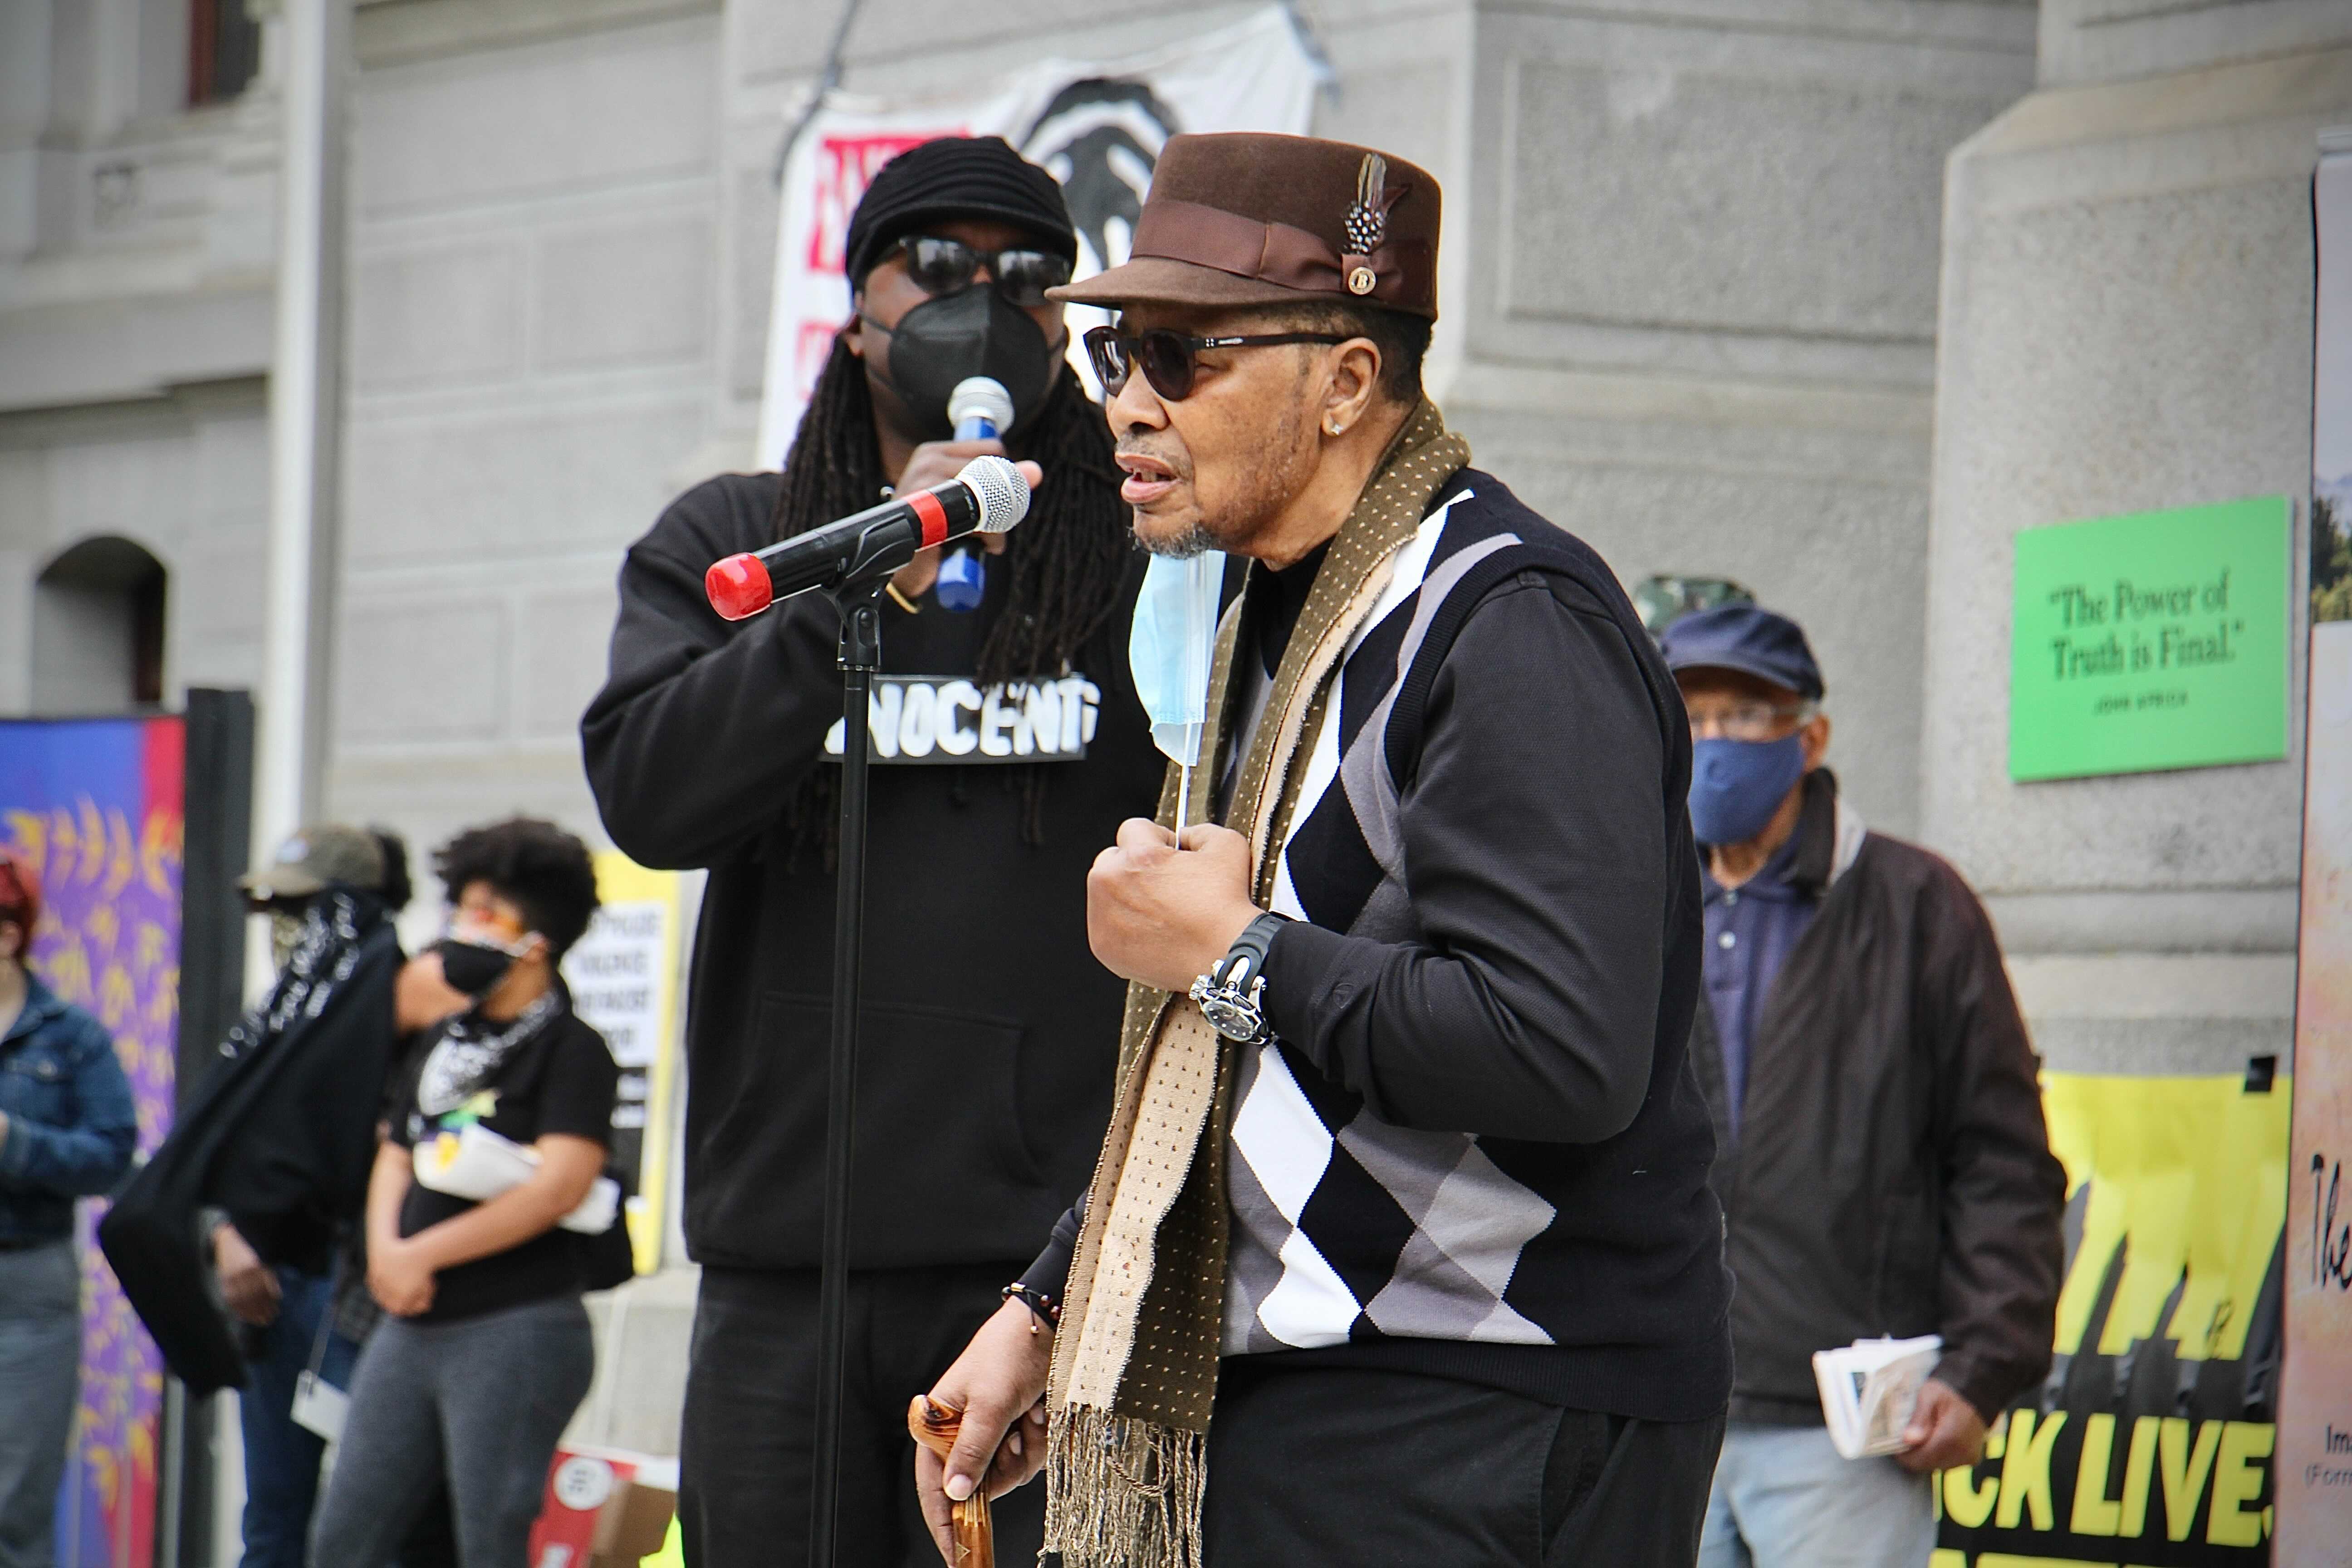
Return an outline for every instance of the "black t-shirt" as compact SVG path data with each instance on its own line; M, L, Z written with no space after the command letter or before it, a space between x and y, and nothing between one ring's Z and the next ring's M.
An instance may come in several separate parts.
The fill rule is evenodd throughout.
M455 1109L434 1117L417 1107L416 1082L431 1049L415 1052L390 1131L392 1140L407 1149L473 1121L519 1144L530 1145L545 1134L568 1134L608 1146L619 1071L602 1036L567 1009L555 1013L535 1035L514 1047L479 1091ZM511 1249L438 1271L433 1307L413 1321L447 1321L581 1290L581 1237L558 1226ZM478 1205L412 1182L398 1219L404 1238Z
M1244 608L1266 679L1276 677L1291 635L1331 542L1327 540L1287 568L1259 572L1250 581L1250 604Z

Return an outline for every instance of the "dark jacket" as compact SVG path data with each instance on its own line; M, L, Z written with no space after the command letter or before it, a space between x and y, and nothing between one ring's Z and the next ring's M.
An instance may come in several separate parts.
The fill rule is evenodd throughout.
M1728 1136L1721 1051L1709 1008L1701 998L1690 1053L1717 1124L1716 1182L1727 1215L1727 1258L1733 1274L1734 1421L1807 1426L1822 1420L1811 1355L1862 1337L1941 1334L1946 1345L1937 1373L1990 1420L2049 1370L2062 1265L2063 1171L2049 1151L2032 1053L1987 913L1957 871L1927 850L1860 828L1824 769L1809 778L1792 881L1821 890L1819 912L1776 978L1756 1022L1738 1143Z
M1095 724L1082 761L1046 763L1041 844L1024 838L1021 764L877 763L871 773L861 1068L857 1091L851 1260L861 1268L1024 1260L1088 1177L1108 1107L1125 986L1092 957L1085 931L1085 876L1124 818L1151 814L1165 773L1127 669L1126 639L1144 559L1139 552L1116 605L1073 659ZM835 879L817 848L796 844L785 814L822 761L825 734L843 716L836 615L823 596L808 593L732 626L708 607L703 574L717 558L772 543L780 475L721 476L685 493L626 555L607 683L581 721L587 776L614 845L652 868L709 868L689 983L684 1222L691 1257L719 1267L810 1268L819 1262ZM884 672L970 679L1011 574L992 561L984 603L969 615L881 605ZM977 720L967 711L955 720L967 741Z
M94 1016L58 997L31 974L23 1008L0 1041L0 1113L7 1117L7 1131L0 1140L0 1246L64 1239L72 1234L74 1198L107 1192L130 1166L137 1133L133 1097L106 1028Z
M359 1218L375 1152L374 1129L394 1037L393 985L403 958L393 923L373 899L356 895L361 921L315 1016L307 1006L287 1006L280 1023L262 1031L255 1024L270 1001L242 1021L194 1089L167 1139L119 1196L99 1226L99 1240L126 1294L175 1374L198 1394L244 1383L245 1366L231 1323L219 1303L203 1210L223 1209L266 1262L322 1276L332 1268L338 1228ZM270 999L283 995L289 980L282 973Z

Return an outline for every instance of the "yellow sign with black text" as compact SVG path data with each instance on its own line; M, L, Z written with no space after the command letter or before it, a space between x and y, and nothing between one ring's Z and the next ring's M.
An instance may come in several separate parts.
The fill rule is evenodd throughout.
M2213 1568L2266 1563L2273 1524L2271 1466L2280 1346L2281 1239L2284 1216L2290 1086L2286 1076L2133 1078L2049 1073L2042 1083L2052 1145L2068 1173L2067 1270L2058 1309L2053 1374L1997 1423L1981 1463L1935 1478L1940 1542L1931 1568L2033 1568L2100 1563L2122 1568Z

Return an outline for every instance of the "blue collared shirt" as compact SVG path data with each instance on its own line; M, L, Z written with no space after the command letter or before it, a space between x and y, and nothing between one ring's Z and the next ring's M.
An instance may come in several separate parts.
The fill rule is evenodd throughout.
M0 1110L8 1120L0 1142L0 1241L50 1240L71 1235L74 1198L110 1191L130 1165L138 1135L132 1094L106 1028L91 1015L59 999L30 973L24 1007L0 1040Z
M1786 960L1819 912L1818 892L1790 880L1802 832L1793 834L1756 875L1735 889L1725 889L1703 869L1704 980L1723 1057L1729 1127L1734 1140L1738 1137L1755 1026L1772 985Z

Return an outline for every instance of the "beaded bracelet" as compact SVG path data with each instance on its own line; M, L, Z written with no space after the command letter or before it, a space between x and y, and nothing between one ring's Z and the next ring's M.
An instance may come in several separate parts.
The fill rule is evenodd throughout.
M1048 1328L1058 1328L1061 1307L1052 1298L1016 1280L1006 1286L1001 1293L1004 1300L1018 1300ZM1031 1327L1033 1334L1038 1331L1038 1325L1034 1321Z

